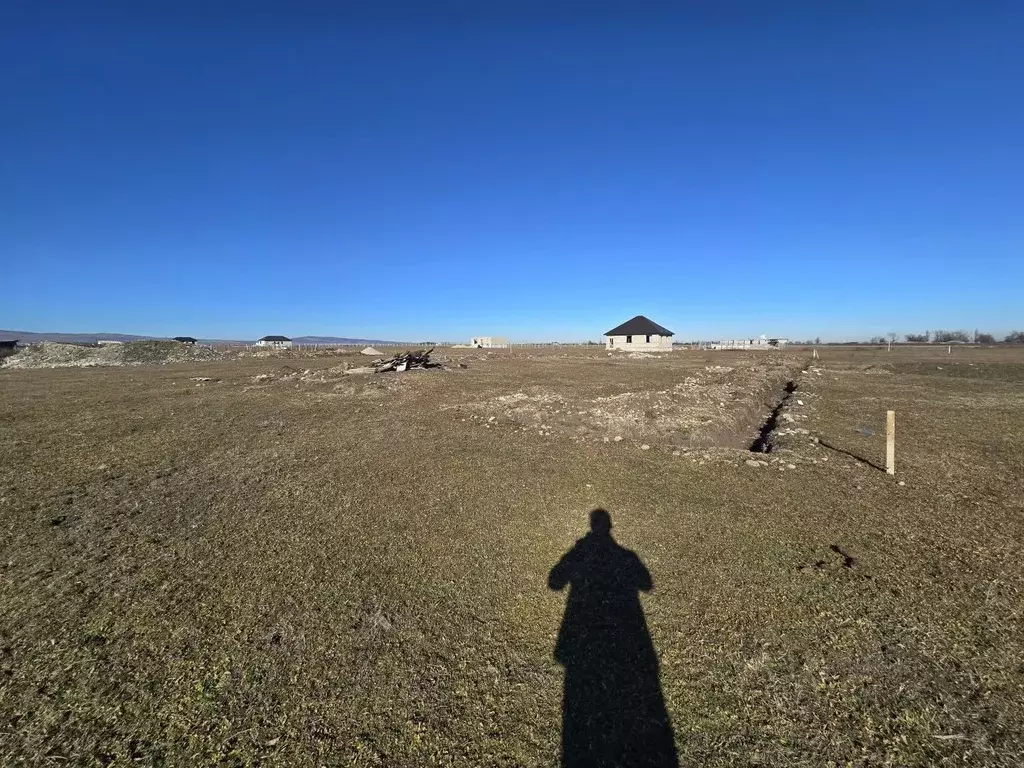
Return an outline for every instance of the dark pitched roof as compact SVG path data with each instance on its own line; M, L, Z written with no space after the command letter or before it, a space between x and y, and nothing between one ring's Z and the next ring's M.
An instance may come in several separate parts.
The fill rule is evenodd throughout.
M606 332L604 336L637 335L650 335L674 336L673 332L664 327L659 325L642 315L638 315L624 323Z
M190 343L194 344L198 340L192 337L180 336L178 337L174 337L173 340L179 342L186 343Z
M279 335L269 335L261 338L260 341L272 341L276 342L287 341L291 340L287 337Z

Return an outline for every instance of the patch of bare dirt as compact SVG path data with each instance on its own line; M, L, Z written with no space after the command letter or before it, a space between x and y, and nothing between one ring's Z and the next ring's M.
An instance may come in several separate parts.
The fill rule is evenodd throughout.
M719 445L746 447L776 401L776 393L789 381L793 371L784 364L765 362L746 367L711 365L690 373L668 387L656 390L633 390L610 395L584 396L574 391L535 386L454 407L466 409L471 419L483 421L495 428L509 428L549 435L564 435L576 440L642 440L686 447L706 447Z

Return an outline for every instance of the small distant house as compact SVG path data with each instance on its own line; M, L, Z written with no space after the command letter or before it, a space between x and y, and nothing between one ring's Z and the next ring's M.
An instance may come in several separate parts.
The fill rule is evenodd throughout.
M18 339L12 339L10 340L0 340L0 350L12 350L17 348L18 344Z
M606 350L645 351L655 352L672 350L672 340L673 332L641 315L639 315L605 333Z
M257 346L281 349L292 348L292 340L284 336L276 335L267 335L258 340Z
M500 337L494 337L484 336L482 337L474 337L471 341L470 346L476 348L508 348L508 343L507 339Z
M119 345L125 343L120 340L97 339L96 344L100 346Z
M183 336L173 337L174 341L185 344L192 345L197 344L197 339L190 337Z

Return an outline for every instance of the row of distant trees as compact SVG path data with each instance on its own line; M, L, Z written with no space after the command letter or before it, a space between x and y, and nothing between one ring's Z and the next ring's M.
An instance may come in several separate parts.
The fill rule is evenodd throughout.
M980 332L977 328L972 335L963 330L946 330L926 331L921 334L905 334L905 342L916 343L963 343L992 344L997 343L997 339L992 334ZM1003 343L1024 343L1024 331L1012 331L1003 339ZM895 334L890 334L891 340L895 340ZM885 339L879 338L879 343L884 343Z
M992 344L1001 343L994 335L976 330L972 333L962 330L937 330L935 331L926 331L920 334L905 334L903 338L908 343L934 343L938 344L959 343ZM897 343L900 334L891 332L884 336L873 336L866 343L874 345L883 345L889 343ZM1002 343L1024 343L1024 331L1012 331L1002 339ZM798 345L815 345L821 343L820 337L812 340L792 342ZM866 342L845 342L849 344L865 343Z

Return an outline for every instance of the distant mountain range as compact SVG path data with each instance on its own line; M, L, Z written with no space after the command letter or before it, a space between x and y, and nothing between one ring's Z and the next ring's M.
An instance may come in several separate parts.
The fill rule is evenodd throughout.
M171 337L159 337L114 333L64 333L32 332L0 329L0 339L16 339L24 343L33 343L43 341L50 341L70 343L96 343L99 339L124 342L153 339L165 340ZM366 339L326 336L301 336L290 337L295 344L321 344L348 345L401 343L378 339ZM255 340L200 339L200 343L237 344L253 344Z

